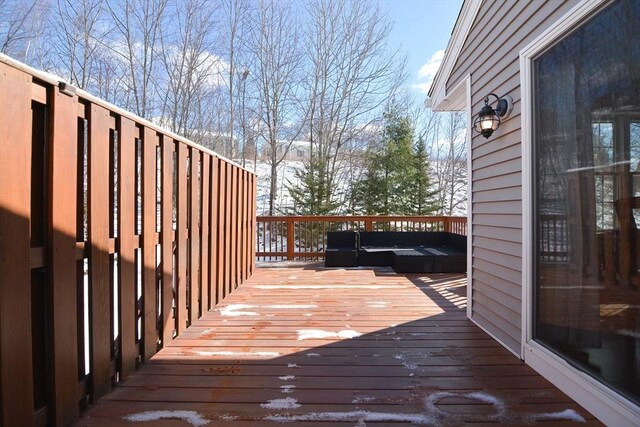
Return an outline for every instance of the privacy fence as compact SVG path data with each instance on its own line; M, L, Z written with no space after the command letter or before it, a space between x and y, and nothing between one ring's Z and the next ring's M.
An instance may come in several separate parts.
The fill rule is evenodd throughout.
M467 217L433 216L258 216L257 221L257 243L256 254L259 260L267 261L290 260L316 260L324 258L327 231L444 231L467 235Z
M255 176L235 164L131 114L0 55L0 424L4 426L70 425L86 404L97 401L204 313L244 282L255 269Z

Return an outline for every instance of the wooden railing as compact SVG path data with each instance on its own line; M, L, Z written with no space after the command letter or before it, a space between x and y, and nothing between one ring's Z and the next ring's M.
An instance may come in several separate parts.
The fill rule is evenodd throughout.
M98 400L187 327L247 279L255 267L255 176L232 162L88 94L59 84L55 79L0 55L0 426L68 425L78 418L80 408Z
M265 261L290 260L314 260L323 259L325 250L326 236L327 231L355 230L360 231L446 231L463 235L467 234L467 217L429 216L258 216L256 227L256 255L259 260Z

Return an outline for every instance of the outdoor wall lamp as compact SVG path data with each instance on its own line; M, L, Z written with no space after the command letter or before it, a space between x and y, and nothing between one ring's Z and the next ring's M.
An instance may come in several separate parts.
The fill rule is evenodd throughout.
M513 103L512 99L507 94L501 98L491 92L484 100L485 104L474 121L474 129L479 133L486 138L490 137L494 131L498 129L501 123L501 118L506 118L512 109ZM489 104L489 97L494 96L497 102L495 110Z

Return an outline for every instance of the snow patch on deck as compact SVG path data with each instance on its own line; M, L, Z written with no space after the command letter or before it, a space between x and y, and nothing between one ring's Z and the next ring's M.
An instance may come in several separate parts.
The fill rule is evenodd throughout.
M305 356L308 357L321 357L321 354L317 353L306 353Z
M259 316L259 313L251 311L243 311L253 307L252 305L242 304L230 304L217 310L223 316Z
M206 425L210 423L210 420L208 420L195 411L187 411L183 410L175 411L162 410L160 411L149 411L128 415L122 418L125 420L132 422L142 422L157 421L161 419L178 419L186 422L196 427Z
M297 399L291 398L290 396L286 398L269 400L268 402L260 405L261 407L269 409L292 409L299 408L301 405L297 403Z
M314 339L325 339L332 338L349 339L357 337L363 335L356 331L351 329L347 329L335 332L321 330L311 329L306 329L304 330L298 330L297 332L299 341L303 340Z
M298 364L294 363L288 363L287 367L290 368L300 368L300 366Z
M572 409L565 409L567 410L550 413L546 413L534 414L530 418L536 421L557 420L566 420L576 422L584 423L586 422L585 418Z
M296 387L296 386L291 384L281 385L280 388L282 393L293 393Z
M361 410L356 411L342 412L315 412L297 415L283 414L273 415L265 417L264 420L284 423L308 421L329 422L353 422L363 426L365 422L404 422L422 425L432 424L431 418L422 414L373 412Z
M283 381L288 381L297 379L295 375L287 375L285 376L280 376L279 379Z

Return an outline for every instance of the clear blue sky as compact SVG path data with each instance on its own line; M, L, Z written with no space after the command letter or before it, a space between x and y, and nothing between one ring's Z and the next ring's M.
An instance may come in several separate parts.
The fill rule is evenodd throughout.
M463 0L381 0L381 7L389 12L389 17L396 23L390 36L390 48L400 47L401 51L406 54L408 63L408 84L417 90L426 94L426 89L436 71L439 60L435 53L446 48ZM420 72L422 68L422 77Z

